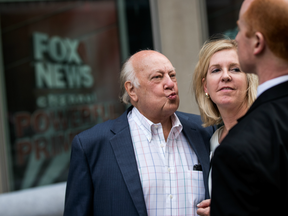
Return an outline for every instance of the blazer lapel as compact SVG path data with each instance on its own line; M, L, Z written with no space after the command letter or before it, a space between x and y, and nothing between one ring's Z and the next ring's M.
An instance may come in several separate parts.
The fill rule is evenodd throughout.
M208 150L205 145L199 131L197 131L196 127L193 127L193 122L191 119L190 122L188 117L185 119L179 116L178 116L183 126L183 132L196 154L201 164L205 166L206 164L209 168L210 161L209 160L209 155Z
M189 119L188 117L184 118L182 116L178 115L177 115L180 120L182 125L183 125L183 132L186 138L188 139L189 143L196 154L200 163L202 167L203 175L205 186L208 185L207 178L209 172L210 162L209 152L204 143L199 131L197 131L197 127L193 127L193 120ZM208 195L208 188L205 187L207 193Z
M127 116L128 112L131 110L131 106L124 114L117 119L111 131L115 134L110 140L111 145L113 149L115 156L121 171L129 192L136 208L138 211L139 215L147 215L147 212L141 184L136 160L132 142Z

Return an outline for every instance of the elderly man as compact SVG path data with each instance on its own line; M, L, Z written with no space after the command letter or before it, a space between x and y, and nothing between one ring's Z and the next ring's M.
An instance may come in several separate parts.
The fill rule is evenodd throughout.
M245 116L238 120L238 124L232 129L216 150L212 162L212 187L211 216L246 215L260 216L267 215L287 215L287 211L283 208L288 205L288 0L245 0L242 5L238 22L239 31L236 39L238 43L239 62L243 71L257 74L259 78L258 97Z
M195 115L176 112L179 104L178 90L175 70L171 63L165 56L158 52L150 50L137 52L125 63L121 72L120 81L123 94L122 99L125 103L129 102L133 105L121 116L114 120L105 122L79 134L73 139L69 175L67 185L64 216L81 215L121 215L125 216L136 215L196 215L196 206L199 202L208 197L207 183L209 166L209 140L215 128L202 129L200 117Z

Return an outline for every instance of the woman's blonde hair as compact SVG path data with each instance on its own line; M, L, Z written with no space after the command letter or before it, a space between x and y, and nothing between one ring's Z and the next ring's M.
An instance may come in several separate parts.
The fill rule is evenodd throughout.
M232 49L237 50L237 44L235 40L227 39L215 39L206 41L200 51L199 55L199 59L193 74L193 89L195 96L196 101L199 107L200 112L204 127L220 124L223 122L219 111L215 103L210 99L205 96L204 87L203 88L204 83L202 81L204 77L206 79L207 72L212 55L219 51ZM249 108L256 98L257 93L258 79L257 75L251 74L246 74L248 86L247 87L247 104Z

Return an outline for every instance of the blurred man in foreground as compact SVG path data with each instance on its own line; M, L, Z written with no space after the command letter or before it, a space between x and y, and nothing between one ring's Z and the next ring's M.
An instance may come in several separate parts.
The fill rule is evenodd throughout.
M244 117L240 118L237 125L231 129L215 152L212 162L213 169L212 174L211 216L239 215L243 216L283 215L284 208L288 203L288 39L288 0L245 0L241 8L238 23L239 31L237 36L239 60L242 70L248 73L254 73L258 75L260 84L257 91L257 98Z

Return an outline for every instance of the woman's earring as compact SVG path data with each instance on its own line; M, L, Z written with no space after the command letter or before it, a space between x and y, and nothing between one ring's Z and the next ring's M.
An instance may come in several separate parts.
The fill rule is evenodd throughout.
M205 93L207 99L208 98L209 100L210 97L208 93Z

